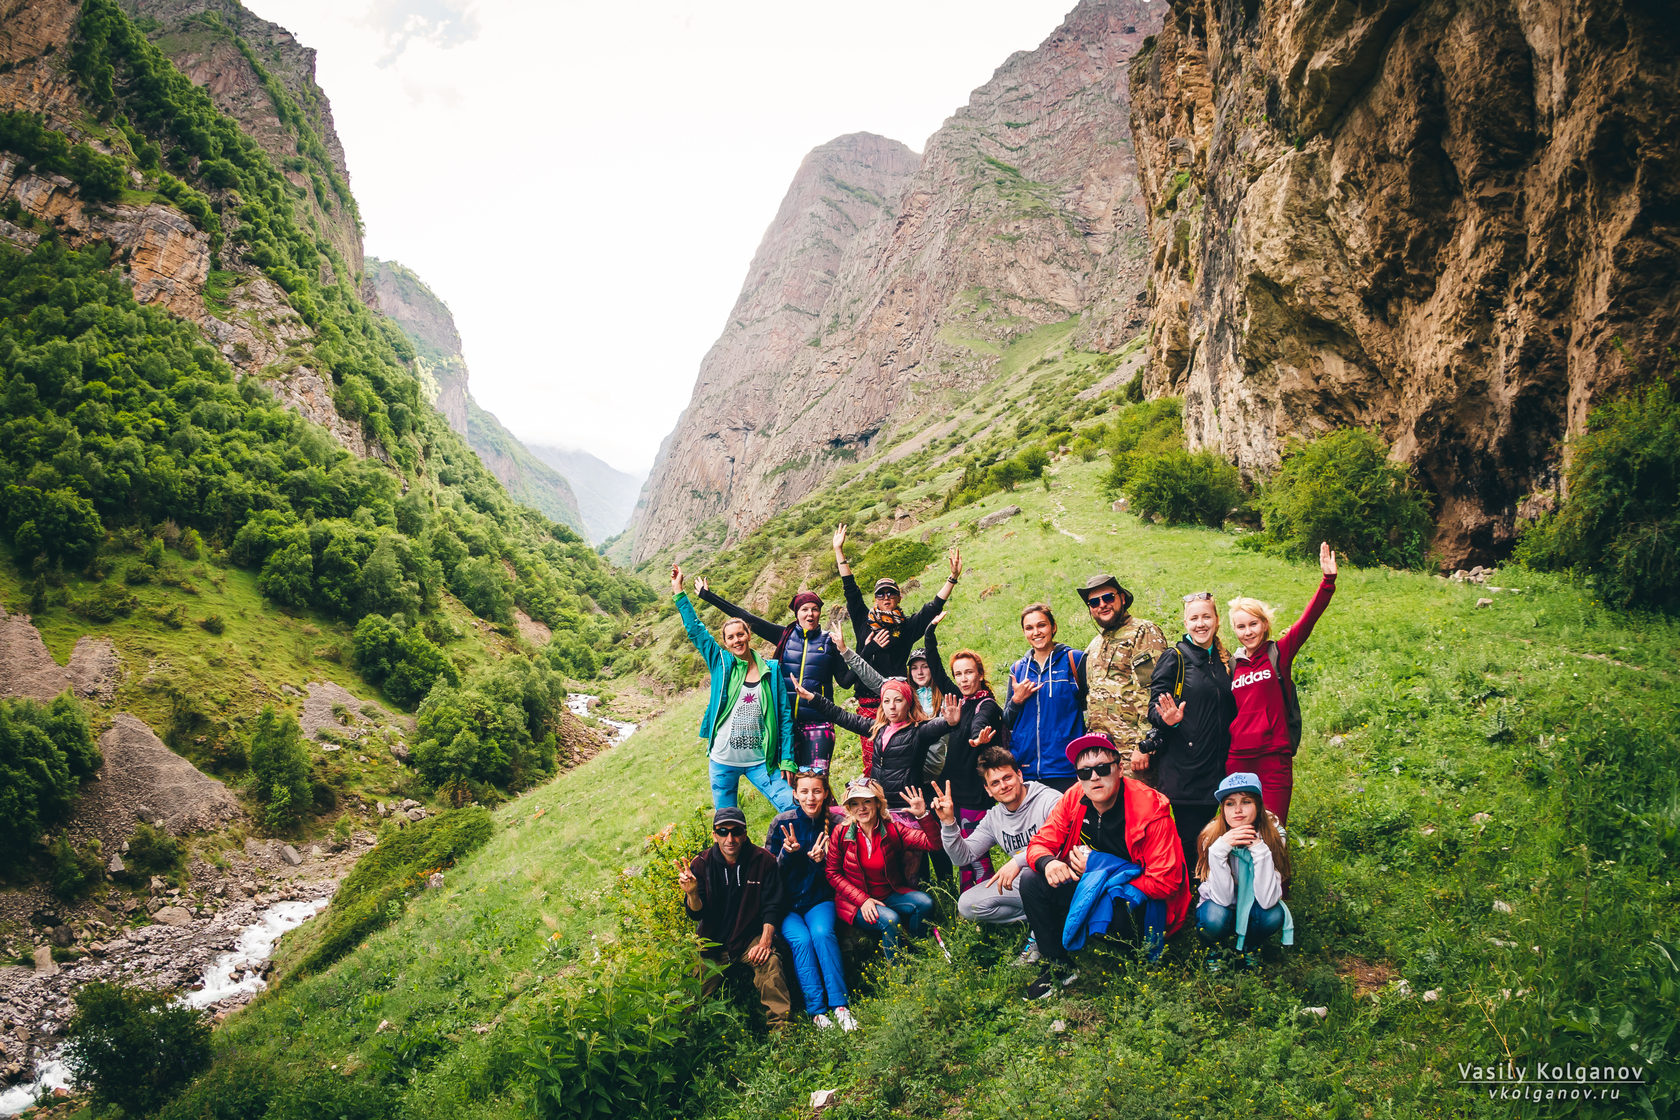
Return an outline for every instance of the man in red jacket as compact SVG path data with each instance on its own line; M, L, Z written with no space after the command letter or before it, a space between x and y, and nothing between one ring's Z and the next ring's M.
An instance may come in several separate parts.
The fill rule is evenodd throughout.
M1142 870L1130 883L1145 896L1166 903L1166 931L1169 936L1180 928L1188 912L1190 898L1182 848L1167 798L1152 788L1122 775L1119 751L1106 735L1088 734L1072 740L1065 750L1079 782L1063 794L1026 849L1027 867L1016 883L1044 963L1040 976L1028 987L1027 998L1042 998L1077 979L1062 933L1090 852L1105 852L1138 865ZM1109 935L1141 946L1143 930L1141 907L1117 906Z

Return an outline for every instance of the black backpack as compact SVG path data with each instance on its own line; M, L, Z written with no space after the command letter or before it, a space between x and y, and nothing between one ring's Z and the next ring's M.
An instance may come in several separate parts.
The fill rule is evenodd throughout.
M1291 674L1286 674L1281 670L1276 641L1269 641L1268 646L1268 656L1275 677L1279 679L1284 702L1287 732L1292 756L1298 749L1303 735L1303 720L1296 688Z

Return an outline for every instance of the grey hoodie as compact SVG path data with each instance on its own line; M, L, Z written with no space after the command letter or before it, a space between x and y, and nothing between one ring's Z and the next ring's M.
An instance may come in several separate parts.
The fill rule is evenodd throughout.
M960 866L975 862L985 857L995 843L1013 858L1021 857L1032 838L1047 818L1061 796L1057 791L1038 782L1028 781L1025 785L1025 795L1015 812L1008 812L1002 804L996 804L988 811L968 837L963 837L958 824L941 824L940 838L945 851L954 864Z

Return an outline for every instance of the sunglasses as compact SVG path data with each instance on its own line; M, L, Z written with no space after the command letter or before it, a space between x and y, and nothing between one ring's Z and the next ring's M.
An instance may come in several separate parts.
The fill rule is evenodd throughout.
M813 765L802 765L797 768L796 775L809 775L826 776L828 771L824 768Z
M1103 762L1093 766L1076 768L1076 774L1079 780L1089 780L1095 777L1107 777L1112 773L1115 763L1111 762Z
M1117 601L1118 597L1114 592L1105 592L1099 595L1094 595L1086 599L1087 605L1093 607Z
M746 834L746 830L739 826L730 825L714 829L715 836L724 837L744 837Z
M1183 602L1187 604L1198 601L1205 600L1211 601L1214 597L1210 591L1202 591L1189 594L1183 596Z

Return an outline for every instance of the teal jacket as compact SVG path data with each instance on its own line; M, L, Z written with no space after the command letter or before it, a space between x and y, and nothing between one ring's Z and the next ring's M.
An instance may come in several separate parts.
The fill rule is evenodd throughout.
M685 593L677 593L675 601L690 640L707 664L711 686L709 703L699 731L699 738L707 742L709 751L717 729L725 727L739 697L748 662L726 651L702 624ZM774 772L784 760L794 759L791 739L793 723L786 684L776 665L753 653L752 657L759 665L761 680L768 689L768 703L763 704L765 765Z

